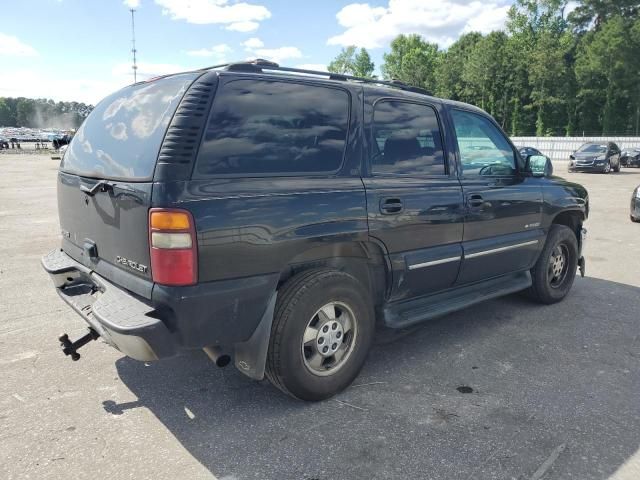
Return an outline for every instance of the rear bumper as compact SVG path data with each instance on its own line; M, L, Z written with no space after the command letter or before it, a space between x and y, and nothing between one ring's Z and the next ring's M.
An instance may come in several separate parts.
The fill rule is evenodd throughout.
M177 348L175 341L165 324L156 316L157 312L150 303L119 288L77 262L60 250L54 250L42 258L42 266L49 274L60 297L70 306L108 343L126 355L137 360L148 361L175 355Z
M278 274L204 283L186 287L170 287L154 285L150 301L114 284L78 262L61 250L54 250L42 258L42 265L49 274L60 297L68 304L108 343L126 355L138 360L149 361L172 356L182 351L214 346L222 347L225 351L232 352L241 344L250 340L262 320L277 284Z

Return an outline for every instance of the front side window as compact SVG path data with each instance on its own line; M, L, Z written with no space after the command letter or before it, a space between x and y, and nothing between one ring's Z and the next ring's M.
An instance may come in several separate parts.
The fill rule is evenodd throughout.
M373 124L373 139L371 163L373 173L442 175L446 173L440 130L435 110L429 106L399 101L380 101L375 106Z
M343 90L319 86L276 81L256 80L236 80L223 85L216 95L197 161L195 176L225 175L232 174L257 175L334 172L339 168L342 162L346 141L349 116L349 94Z
M488 119L480 115L460 110L453 110L452 115L456 133L463 173L465 176L474 175L514 175L516 171L516 161L513 150L502 132Z

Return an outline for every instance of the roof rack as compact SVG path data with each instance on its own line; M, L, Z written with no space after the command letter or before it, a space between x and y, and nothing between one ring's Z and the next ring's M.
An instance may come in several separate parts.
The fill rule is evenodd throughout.
M204 68L200 70L224 69L227 71L260 73L265 70L270 71L276 71L328 77L330 80L347 81L353 81L371 84L383 85L425 95L432 95L431 91L418 87L409 85L398 80L385 81L376 79L371 79L349 75L320 71L286 67L281 67L277 63L262 59L256 59L247 61L221 64Z

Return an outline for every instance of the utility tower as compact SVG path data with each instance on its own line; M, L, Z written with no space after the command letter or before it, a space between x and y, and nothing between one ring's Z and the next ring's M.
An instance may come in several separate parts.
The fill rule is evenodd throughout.
M135 13L135 9L131 8L130 10L131 14L131 18L132 40L132 51L131 49L133 61L132 67L134 79L134 83L137 83L137 61L136 54L137 52L135 44L135 22L134 17Z

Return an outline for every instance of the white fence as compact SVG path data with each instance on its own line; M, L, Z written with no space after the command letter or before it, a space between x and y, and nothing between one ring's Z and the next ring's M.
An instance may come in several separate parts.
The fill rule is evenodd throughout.
M633 147L640 147L640 137L511 137L511 141L518 147L529 146L537 149L554 160L568 160L570 154L576 150L583 144L587 142L606 142L610 141L615 143L623 150Z

